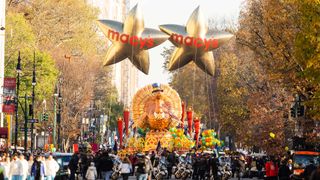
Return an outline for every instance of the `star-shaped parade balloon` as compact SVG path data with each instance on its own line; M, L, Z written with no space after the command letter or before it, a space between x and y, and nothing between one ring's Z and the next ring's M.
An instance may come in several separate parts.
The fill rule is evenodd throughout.
M171 24L161 25L159 26L160 30L171 36L170 37L169 40L177 47L173 53L169 62L168 70L172 71L180 68L192 61L194 61L197 66L207 73L213 76L215 67L213 55L212 50L217 48L229 40L233 36L231 33L219 31L217 32L209 32L207 22L204 18L200 11L200 7L197 7L192 14L187 22L186 26L177 25Z
M127 58L141 71L146 74L148 74L149 68L149 55L147 50L161 44L168 39L168 35L156 29L144 28L144 22L142 14L138 5L136 5L130 12L123 23L111 20L99 20L98 24L102 31L113 44L108 48L106 57L103 64L106 66L114 64L119 62Z

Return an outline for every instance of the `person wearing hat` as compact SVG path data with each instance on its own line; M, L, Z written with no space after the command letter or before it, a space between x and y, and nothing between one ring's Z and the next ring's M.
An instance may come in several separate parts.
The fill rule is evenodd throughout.
M94 162L91 162L90 165L87 170L86 175L87 176L85 176L87 180L95 180L97 177L97 172Z
M54 159L53 158L51 154L47 157L49 158L45 161L46 173L47 180L54 180L55 177L60 167L56 160Z

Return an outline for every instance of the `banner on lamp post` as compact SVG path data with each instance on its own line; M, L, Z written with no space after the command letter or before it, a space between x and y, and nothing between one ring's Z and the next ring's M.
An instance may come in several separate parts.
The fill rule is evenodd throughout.
M2 112L9 114L13 114L15 111L15 99L14 101L16 86L16 78L9 77L5 77L4 79L3 92L4 97L3 100Z

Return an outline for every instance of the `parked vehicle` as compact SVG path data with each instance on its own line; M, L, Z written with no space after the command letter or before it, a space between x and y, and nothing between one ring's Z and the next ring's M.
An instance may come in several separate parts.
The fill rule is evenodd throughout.
M308 151L295 151L293 157L293 179L303 179L303 174L306 167L310 162L311 161L313 161L317 167L320 163L320 152Z
M67 180L70 174L69 169L68 171L68 167L69 161L70 161L73 154L71 153L63 153L55 152L57 153L52 153L53 158L57 161L60 167L56 175L55 180ZM45 155L46 159L50 154L51 153L46 153Z

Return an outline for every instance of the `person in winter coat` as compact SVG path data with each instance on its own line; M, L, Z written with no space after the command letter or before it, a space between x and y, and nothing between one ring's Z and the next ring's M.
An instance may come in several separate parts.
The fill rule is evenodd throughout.
M78 165L80 157L79 153L75 153L71 158L70 163L69 161L68 167L70 170L70 175L69 180L75 180L75 175L78 168Z
M49 155L47 160L45 161L46 173L47 178L45 179L50 180L54 180L55 177L60 167L56 160L54 159L53 159L52 155Z
M276 180L278 175L278 166L276 162L275 161L274 157L272 157L271 156L270 161L268 161L265 165L266 172L266 176L268 180Z
M105 152L102 156L102 158L101 158L99 163L103 166L101 166L101 171L103 179L105 180L109 180L112 174L113 169L112 169L114 164L111 157L109 156L108 152Z
M34 179L35 180L44 180L45 172L45 166L43 162L42 163L41 158L39 155L34 162L31 169L31 175Z
M130 174L132 170L132 166L130 161L128 157L126 157L120 166L121 172L123 179L124 180L128 180Z
M24 155L22 154L19 155L19 160L21 161L23 169L23 175L22 179L25 180L27 178L28 174L29 167L28 166L28 161L26 160Z
M238 173L238 179L240 179L244 176L246 163L245 159L243 155L240 155L240 156L236 163L237 163L237 168L236 166Z
M95 180L97 177L97 172L94 162L91 162L90 165L87 170L86 175L87 176L85 176L87 180Z
M281 163L281 165L280 165L278 174L279 180L289 180L290 178L291 172L288 165L284 159Z
M31 155L29 156L28 165L28 173L27 180L33 180L33 178L31 176L31 169L34 162L34 158L33 155Z
M10 171L10 166L11 162L10 161L10 157L6 157L3 163L4 171L4 180L9 180L10 178L10 173L9 175Z
M10 171L9 176L11 176L12 180L19 180L23 178L24 172L23 165L21 161L19 160L17 155L16 154L13 156L13 160L10 165Z

